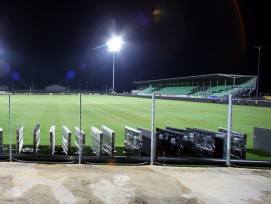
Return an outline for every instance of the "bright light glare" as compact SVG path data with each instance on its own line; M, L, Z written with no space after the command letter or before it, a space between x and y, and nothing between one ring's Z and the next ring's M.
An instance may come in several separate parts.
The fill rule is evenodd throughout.
M121 48L122 43L122 39L119 37L114 37L106 43L108 48L108 51L111 52L119 51Z

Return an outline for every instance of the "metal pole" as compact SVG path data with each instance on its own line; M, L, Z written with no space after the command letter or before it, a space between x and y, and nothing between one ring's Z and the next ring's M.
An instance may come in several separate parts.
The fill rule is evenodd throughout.
M9 128L10 142L8 143L10 143L9 147L10 151L10 162L12 162L12 134L11 119L11 94L9 94Z
M227 140L226 157L226 164L229 168L230 166L230 155L231 151L230 153L231 145L231 129L232 123L231 125L232 121L232 94L229 94L229 98L228 111L228 121L227 136Z
M79 164L81 164L82 150L82 141L81 126L81 115L82 111L81 102L81 92L80 95L80 108L78 109L80 109L79 113L80 111L79 116L79 133L80 137L79 142Z
M113 85L112 87L114 92L115 90L115 85L114 78L114 74L115 70L114 72L115 66L115 61L114 63L115 54L114 53L115 53L113 50Z
M257 85L256 91L256 95L257 99L259 95L258 96L259 92L259 83L260 69L260 62L261 48L265 47L268 45L265 45L261 46L252 46L255 48L259 50L258 57L258 63L257 78L257 83L256 87Z
M210 85L209 83L210 89L212 88L211 80L209 81ZM212 94L212 89L210 93Z
M155 147L154 143L156 138L155 139L154 130L155 114L155 94L152 94L152 108L151 123L151 160L150 162L152 166L153 164L153 163L155 155L154 148L155 148L154 145Z
M257 78L257 83L256 96L258 99L259 86L259 82L260 68L260 61L261 47L258 47L259 52L258 55L258 63Z
M114 60L115 56L115 51L113 51L112 55L113 53L113 85L112 89L113 87L113 92L115 92L115 85L114 78L114 74L115 70L114 72L115 66L115 61L114 63L115 59ZM115 36L115 19L113 19L113 32Z

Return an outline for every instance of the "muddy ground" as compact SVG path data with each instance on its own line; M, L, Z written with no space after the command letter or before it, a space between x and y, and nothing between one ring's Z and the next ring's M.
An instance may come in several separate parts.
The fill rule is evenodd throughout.
M232 168L195 168L181 167L143 166L83 165L73 164L69 165L59 164L48 165L46 164L12 163L0 162L0 203L73 203L162 203L212 203L216 204L223 203L250 203L254 204L271 203L271 170L244 169Z

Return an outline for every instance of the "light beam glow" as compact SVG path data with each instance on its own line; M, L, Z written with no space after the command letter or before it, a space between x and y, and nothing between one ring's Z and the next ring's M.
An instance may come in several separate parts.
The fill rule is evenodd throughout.
M112 39L107 42L106 42L108 49L109 52L115 52L120 50L121 48L122 43L123 43L121 38L119 37L113 37Z

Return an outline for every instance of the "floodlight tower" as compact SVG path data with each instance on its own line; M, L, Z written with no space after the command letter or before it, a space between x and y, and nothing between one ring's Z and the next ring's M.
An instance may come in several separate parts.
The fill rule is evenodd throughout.
M258 63L257 78L257 82L256 87L257 85L256 92L256 96L258 99L259 86L259 82L260 68L260 60L261 48L265 47L268 45L265 45L261 46L254 46L252 47L258 49L259 53L258 54Z
M116 37L114 32L113 35L111 39L106 42L107 47L109 52L112 52L113 60L113 77L112 88L114 92L115 90L115 82L114 78L115 66L115 52L118 52L121 48L122 44L122 40L121 37ZM113 30L115 33L115 21L113 21Z
M113 81L112 88L114 92L115 89L114 75L115 69L115 52L119 51L121 48L122 43L122 39L120 37L112 36L114 37L110 40L106 42L108 49L109 52L112 52L113 60Z

